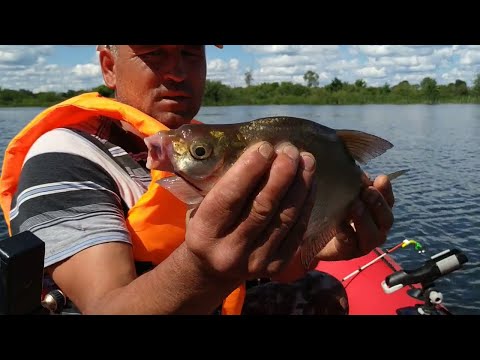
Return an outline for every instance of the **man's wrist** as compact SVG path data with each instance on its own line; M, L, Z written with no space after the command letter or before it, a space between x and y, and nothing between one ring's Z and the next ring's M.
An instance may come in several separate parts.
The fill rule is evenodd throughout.
M217 276L193 253L188 248L184 242L172 253L172 276L181 280L181 284L178 284L178 291L191 294L190 296L184 299L184 303L179 312L183 312L190 313L190 309L196 308L198 304L205 304L206 313L210 313L241 283L225 277Z

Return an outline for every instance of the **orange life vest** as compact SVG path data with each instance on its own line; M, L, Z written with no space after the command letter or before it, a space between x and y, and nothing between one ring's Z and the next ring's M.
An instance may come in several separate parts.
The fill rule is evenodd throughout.
M124 121L134 126L142 135L147 136L168 128L153 118L130 106L121 103L113 99L105 98L96 93L87 93L72 98L45 110L38 115L14 137L6 149L0 181L0 204L11 236L10 219L9 215L11 207L12 198L16 191L23 163L29 149L41 135L55 128L73 126L103 116L107 118ZM165 172L152 170L151 174L152 180L148 189L129 211L126 221L132 239L134 259L138 261L147 261L157 264L162 261L184 241L185 227L186 206L169 192L158 185L155 181L171 174ZM240 314L245 294L245 286L243 285L234 291L223 301L222 314Z

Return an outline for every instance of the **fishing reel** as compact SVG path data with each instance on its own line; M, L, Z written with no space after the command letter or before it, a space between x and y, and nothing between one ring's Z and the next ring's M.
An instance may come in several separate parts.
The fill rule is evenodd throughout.
M399 315L417 314L424 315L435 315L444 314L445 310L439 307L443 300L443 294L435 289L434 281L448 274L461 268L469 260L459 249L452 249L443 251L433 256L418 268L411 270L400 270L388 276L381 284L382 288L385 293L389 294L399 290L405 286L416 284L420 284L421 288L413 288L407 291L410 296L416 299L425 303L415 307L411 307L398 310Z

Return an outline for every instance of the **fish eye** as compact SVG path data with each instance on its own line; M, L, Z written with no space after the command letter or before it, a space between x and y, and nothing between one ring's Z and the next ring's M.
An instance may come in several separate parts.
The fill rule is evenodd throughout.
M200 143L193 143L190 147L190 152L193 157L198 160L203 160L207 158L211 155L212 150L210 146L208 144Z

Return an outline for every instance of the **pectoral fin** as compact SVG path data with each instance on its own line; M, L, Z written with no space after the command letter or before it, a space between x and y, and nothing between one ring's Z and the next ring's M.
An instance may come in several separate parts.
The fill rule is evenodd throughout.
M390 181L395 180L395 179L409 171L409 169L404 169L388 174L387 176Z
M340 227L333 224L316 233L313 231L308 231L300 248L300 255L302 264L306 270L310 268L312 262L318 253L326 246L329 241L331 241L336 234L341 231Z
M180 200L188 205L195 205L199 204L203 200L204 196L199 193L199 191L185 181L179 176L170 176L157 181L158 184L170 192Z

